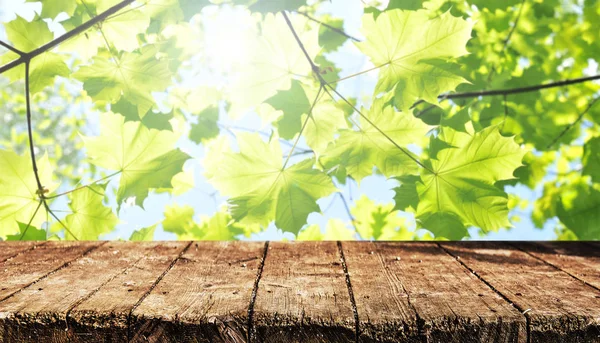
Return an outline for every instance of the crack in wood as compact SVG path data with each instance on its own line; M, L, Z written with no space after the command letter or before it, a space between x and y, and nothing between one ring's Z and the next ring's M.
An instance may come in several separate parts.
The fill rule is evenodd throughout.
M337 245L342 267L345 275L345 280L347 287L352 310L354 316L355 324L355 339L356 343L360 342L359 341L360 335L360 323L359 316L352 286L350 276L347 265L342 245L341 241L337 241Z
M526 322L527 343L531 343L531 323L529 315L527 314L527 310L525 310L510 300L507 296L502 293L497 289L489 282L480 275L473 269L466 264L462 260L440 244L436 243L438 247L454 258L456 261L469 271L482 282L509 304L519 311L525 318Z
M34 244L26 249L21 250L12 255L9 256L4 258L5 259L0 260L0 263L4 263L20 255L28 252L44 245L47 242L43 241L45 242L42 242Z
M269 241L266 241L264 247L263 253L258 267L256 276L252 291L247 313L247 342L251 343L253 338L255 337L255 330L253 321L254 309L255 304L257 296L259 285L262 275L264 267L268 254L269 245Z
M127 319L127 340L130 341L132 340L131 325L132 316L134 311L142 302L156 287L167 274L173 267L176 263L182 256L192 245L193 241L190 241L171 262L169 265L154 282L150 288L140 298L132 307L129 312Z
M563 272L567 274L573 278L577 280L594 289L595 290L600 292L600 288L593 285L564 269L563 269L556 265L539 257L520 247L518 245L507 242L508 245L513 247L518 250L528 255L561 272Z
M30 283L23 286L16 291L0 299L0 303L7 300L18 294L23 290L45 279L55 273L65 268L66 268L79 259L80 259L87 255L93 251L108 243L108 241L99 244L91 247L86 250L80 255L64 263L60 266L43 275L34 281ZM31 251L31 249L27 251Z

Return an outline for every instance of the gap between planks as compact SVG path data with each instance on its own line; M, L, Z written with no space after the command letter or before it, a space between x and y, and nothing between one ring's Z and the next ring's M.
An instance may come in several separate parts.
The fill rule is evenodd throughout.
M180 252L175 259L173 259L165 271L164 270L157 279L152 285L147 292L145 292L135 304L134 304L129 312L127 320L127 339L129 343L132 339L131 324L133 313L139 306L143 301L156 287L174 266L177 262L182 256L192 245L194 241L190 241Z
M257 269L251 297L249 304L248 303L247 341L251 342L253 338L253 333L255 329L253 320L254 306L259 289L261 278L266 260L268 256L269 242L265 242L260 263ZM511 302L509 298L497 289L489 282L477 273L457 256L439 243L436 245L444 252L452 257L464 268L470 272L505 301L523 314L527 322L527 342L530 342L531 337L530 330L530 319L526 310ZM361 337L360 328L359 315L356 304L352 287L352 281L343 250L342 242L337 242L339 256L344 274L355 322L355 334L356 342L359 342ZM161 274L153 284L149 290L141 296L129 313L128 320L128 340L132 339L129 334L131 317L133 311L153 290L169 272L181 257L189 248L194 242L189 242L188 244ZM76 258L66 262L59 267L49 272L12 294L0 300L3 301L13 296L18 293L23 289L37 283L60 270L65 268L94 250L99 248L108 242L104 242L89 248ZM537 256L521 248L509 243L513 247L546 264L561 272L562 272L596 290L600 291L598 287L592 285L560 267ZM33 247L17 252L15 256L31 251L44 243L31 246ZM90 297L102 287L102 285L86 296L86 299ZM422 323L418 323L419 330L422 330ZM132 266L136 265L138 259ZM13 256L6 259L15 258Z
M533 254L517 245L512 243L508 242L508 245L530 256L535 259L540 261L549 266L561 272L563 272L567 274L573 278L594 289L595 290L600 292L600 288L595 286L584 280L580 278L568 271L560 267L555 264L545 260L534 254ZM588 244L590 243L586 242L584 243ZM536 245L538 244L536 243L532 243Z
M57 268L54 269L43 275L30 283L25 285L21 287L16 291L3 298L0 298L0 302L5 301L18 294L24 289L29 287L45 279L51 275L69 266L74 262L85 256L95 250L109 242L107 241L93 246L82 252L82 254L64 263ZM20 253L19 253L12 257L13 258L24 253L30 252L35 249L32 248ZM42 243L44 244L34 245L34 247L39 246L41 246L46 243ZM8 258L5 262L9 260Z
M527 310L525 310L520 307L512 302L508 297L493 286L490 282L486 280L473 269L466 264L462 260L440 244L436 243L438 247L451 256L462 266L470 272L494 292L497 294L509 304L520 312L524 316L526 321L526 325L527 343L531 343L531 333L530 331L531 327L530 318L527 314Z

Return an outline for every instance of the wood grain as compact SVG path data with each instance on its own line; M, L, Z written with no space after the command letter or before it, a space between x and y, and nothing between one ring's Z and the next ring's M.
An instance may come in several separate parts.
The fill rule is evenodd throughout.
M73 331L70 342L99 342L112 341L116 342L128 340L129 317L130 313L142 298L153 289L163 274L167 273L171 266L179 256L191 243L187 242L165 242L157 245L132 266L133 267L118 275L104 285L94 294L79 304L71 310L68 318L69 329Z
M18 255L0 264L0 269L2 272L0 275L0 300L4 300L27 286L64 266L102 244L101 242L87 242L79 243L65 242L63 243L51 243L39 246L32 250L28 250L24 253Z
M600 342L600 292L567 274L547 264L516 248L504 243L484 242L457 242L441 244L446 249L509 301L526 314L529 322L530 342Z
M4 337L4 342L14 342L29 341L33 337L39 341L65 342L71 340L76 333L68 327L68 318L70 311L80 303L92 295L105 284L131 267L145 255L152 252L159 243L154 242L146 243L140 243L133 245L126 242L111 242L101 245L86 255L79 258L63 268L58 270L24 289L0 303L0 322L4 332L0 337ZM68 243L80 249L99 243ZM69 248L64 253L68 253L75 248Z
M2 245L0 249L0 263L4 262L9 259L14 257L19 254L27 251L33 248L37 245L41 245L45 242L39 242L27 241L23 242L13 241L8 242L2 242Z
M264 250L264 242L215 242L213 243L195 243L185 252L168 273L132 313L131 337L133 342L245 342L247 338L248 319L247 314L254 283Z
M279 242L266 245L261 242L70 242L0 243L0 315L0 343L41 342L253 342L516 342L600 342L600 245L592 242L567 243L535 242L403 242Z
M459 264L456 260L432 243L377 243L345 242L343 244L361 321L361 336L369 340L396 342L403 340L439 342L527 342L525 317ZM402 331L409 333L407 338L397 336ZM415 337L418 332L424 337Z
M348 291L338 249L335 242L272 242L269 247L254 306L253 324L256 331L254 342L355 342L355 323Z
M596 247L591 244L583 244L575 242L538 242L536 243L529 242L515 244L515 246L540 259L560 269L600 290L600 246Z

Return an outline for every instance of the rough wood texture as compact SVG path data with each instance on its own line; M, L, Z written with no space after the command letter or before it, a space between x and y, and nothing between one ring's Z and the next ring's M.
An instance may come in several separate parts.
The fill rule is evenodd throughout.
M0 242L0 343L29 342L368 342L600 342L600 247L597 243L465 242L450 243L328 242L263 243L259 242L68 242L12 243Z
M254 307L253 321L256 332L255 342L348 342L355 341L354 316L337 245L333 242L272 242L269 247Z
M397 342L404 338L396 335L401 332L413 329L409 334L412 341L454 342L526 342L526 322L524 317L513 307L479 280L434 243L369 243L349 242L341 244L345 247L348 268L354 271L351 275L353 289L360 314L364 317L361 321L363 336L387 342ZM410 320L394 323L394 319L402 318L410 313ZM415 327L424 337L415 337ZM380 294L379 298L372 295Z
M525 314L528 320L531 342L600 342L600 292L568 274L520 250L514 246L503 243L485 242L461 242L449 244L445 243L441 245L493 288Z
M0 263L4 262L9 259L14 257L21 253L22 253L34 248L37 242L4 242L0 251ZM44 243L37 243L38 246Z
M255 279L264 252L264 243L252 242L218 242L216 243L195 243L188 249L159 283L133 312L132 318L131 339L136 342L246 342L248 319L247 314Z

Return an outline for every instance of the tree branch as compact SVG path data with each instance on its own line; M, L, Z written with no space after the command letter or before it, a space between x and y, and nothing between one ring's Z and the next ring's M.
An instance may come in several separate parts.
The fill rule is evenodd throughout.
M294 28L285 11L281 11L285 20L293 35L297 43L301 49L310 65L313 72L317 77L322 87L327 83L323 78L320 73L318 66L314 63L296 32Z
M30 84L29 73L30 63L28 60L25 64L25 86L26 108L26 115L28 135L29 147L33 170L37 184L37 192L36 192L41 199L44 199L45 195L44 194L45 191L39 177L33 140L32 116L31 112L30 89Z
M25 53L19 58L11 62L0 67L0 74L4 72L29 61L35 57L57 46L63 42L83 32L109 17L136 0L123 0L123 1L114 6L72 30L32 51Z
M586 108L579 115L575 121L567 126L546 148L550 148L561 138L580 121L583 117L596 103L600 98L600 96L592 100Z
M598 75L566 80L537 85L507 89L491 90L486 91L484 90L480 91L459 93L441 95L437 98L456 99L488 96L507 95L530 92L545 89L565 86L587 82L589 81L600 80L600 74Z
M357 42L361 42L361 40L352 36L348 34L344 31L321 21L311 16L305 12L300 11L296 11L296 13L297 13L304 16L310 20L324 26L325 27L337 33Z
M11 51L21 56L23 56L25 53L14 47L5 42L0 40L0 46L2 46Z

